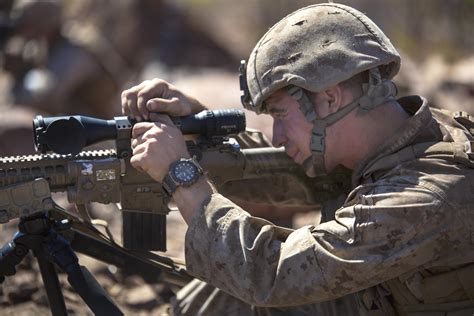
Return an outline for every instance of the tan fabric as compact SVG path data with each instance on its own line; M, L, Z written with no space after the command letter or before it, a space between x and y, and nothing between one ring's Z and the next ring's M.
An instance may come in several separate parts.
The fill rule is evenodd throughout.
M272 307L286 307L327 301L375 286L380 300L364 305L369 309L386 304L389 286L381 286L386 281L398 279L403 286L402 276L412 276L417 270L429 275L474 262L474 221L473 210L474 170L457 162L454 154L405 160L384 169L370 167L407 147L427 142L448 142L465 143L470 137L446 113L433 110L433 114L424 100L414 96L399 101L412 116L400 130L371 156L366 159L353 174L353 190L348 196L344 206L337 211L334 220L315 226L308 226L295 230L278 227L262 219L253 217L219 194L214 194L201 212L196 215L189 227L186 237L186 259L188 271L195 276L253 305ZM403 304L402 297L393 297L396 301Z
M350 78L359 73L377 67L381 69L382 78L387 79L394 78L400 67L400 56L387 37L367 16L353 8L338 3L322 3L305 7L292 13L275 24L258 42L250 55L246 69L247 97L243 101L243 105L248 109L258 113L267 111L263 103L268 96L279 89L292 85L314 92L320 92L332 86Z
M354 295L345 297L331 301L308 305L287 308L257 307L246 303L202 281L196 279L191 282L178 293L172 305L172 315L194 316L198 315L203 316L219 316L223 315L230 316L249 316L253 315L258 316L298 316L305 315L309 316L316 315L342 315L346 316L359 315L357 308L357 299Z

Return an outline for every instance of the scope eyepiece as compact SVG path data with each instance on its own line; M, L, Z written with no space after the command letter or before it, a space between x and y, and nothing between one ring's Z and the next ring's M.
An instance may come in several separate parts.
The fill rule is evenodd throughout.
M223 137L237 134L245 130L246 124L244 112L242 110L232 109L218 109L220 110L207 111L203 111L194 115L179 117L171 117L174 124L181 130L183 134L198 134L206 138L210 139L214 137Z

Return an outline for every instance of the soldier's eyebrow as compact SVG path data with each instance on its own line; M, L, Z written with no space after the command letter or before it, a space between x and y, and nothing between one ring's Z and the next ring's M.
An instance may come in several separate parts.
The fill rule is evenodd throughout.
M283 96L281 94L275 93L266 98L262 103L264 104L262 104L269 114L273 114L272 113L276 114L281 113L285 111L285 108L281 109L281 106L277 103L281 100Z
M272 108L268 110L268 113L271 114L278 114L283 113L287 110L286 109L276 108Z
M263 106L267 109L273 108L272 107L272 105L276 102L274 101L278 101L278 98L272 95L270 96L264 101L263 102Z

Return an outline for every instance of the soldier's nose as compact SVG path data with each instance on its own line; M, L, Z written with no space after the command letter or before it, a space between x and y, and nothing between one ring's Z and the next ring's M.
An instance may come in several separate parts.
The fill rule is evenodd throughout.
M279 147L284 146L284 145L286 142L286 138L284 134L283 130L280 123L279 124L278 120L274 120L273 126L273 130L272 145L275 147Z

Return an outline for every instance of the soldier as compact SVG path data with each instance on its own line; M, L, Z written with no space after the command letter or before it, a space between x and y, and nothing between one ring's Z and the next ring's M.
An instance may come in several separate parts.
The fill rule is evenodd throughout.
M165 112L171 115L184 115L203 110L202 104L161 80L146 81L122 93L123 112L139 119L152 119L155 123L138 123L133 128L133 165L160 181L175 201L188 226L185 244L187 268L191 274L215 287L196 280L179 294L174 309L174 314L288 315L315 314L422 315L471 315L474 311L474 222L473 218L474 158L471 147L473 138L466 125L472 124L467 119L455 120L450 112L429 108L427 100L417 95L396 99L396 89L391 79L397 74L400 64L399 54L382 31L365 15L345 5L326 3L303 8L287 16L270 29L256 45L243 72L243 106L256 112L270 114L273 119L273 146L284 146L288 155L305 169L308 176L330 172L337 164L352 169L352 190L331 221L294 230L282 228L260 218L253 217L219 193L187 152L182 135L166 115L153 112ZM355 302L359 307L343 312L338 308ZM335 304L325 303L339 299Z

